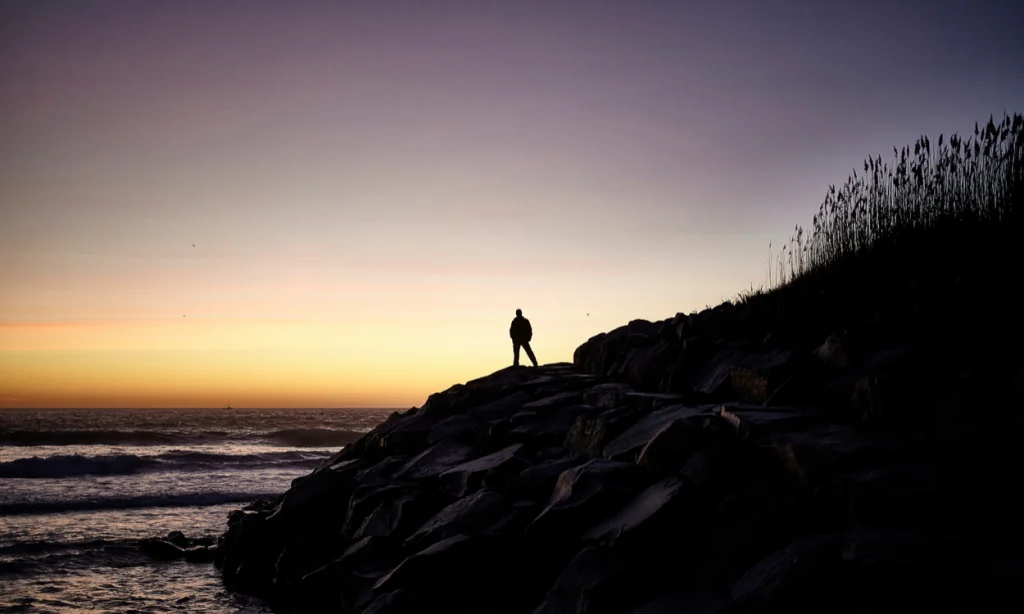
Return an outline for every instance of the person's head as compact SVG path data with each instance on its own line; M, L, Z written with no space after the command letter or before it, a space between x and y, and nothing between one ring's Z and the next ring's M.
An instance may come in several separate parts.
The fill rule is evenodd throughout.
M521 317L522 315L522 310L520 309L516 309L516 315L517 317Z

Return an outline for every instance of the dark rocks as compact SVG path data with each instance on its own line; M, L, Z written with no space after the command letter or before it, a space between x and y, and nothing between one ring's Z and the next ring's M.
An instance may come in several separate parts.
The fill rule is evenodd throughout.
M194 563L208 563L214 561L216 540L212 537L188 538L179 531L172 531L162 538L153 537L140 540L138 544L139 549L146 555L152 558L165 561L176 560L183 560Z
M441 473L439 477L442 489L447 492L457 497L461 497L480 488L485 478L490 477L492 482L496 479L500 480L516 474L529 466L529 462L517 454L524 445L517 443L508 446L496 452L455 466Z
M485 534L500 528L502 524L509 523L514 512L506 497L494 491L481 490L471 495L457 500L437 513L408 538L407 543L423 546L458 535L471 536Z
M559 577L540 605L533 610L531 614L608 614L621 611L633 598L632 591L628 590L631 577L628 563L607 549L600 547L586 547L576 556Z
M650 438L637 455L636 461L639 466L656 473L671 473L676 471L684 464L701 440L701 434L695 427L693 421L687 420L685 416L679 416L666 423L656 432Z
M449 441L441 441L413 457L398 469L394 475L394 479L407 480L424 479L438 476L453 467L467 460L473 454L474 450L471 446Z
M806 331L786 321L815 317L809 307L768 303L727 305L658 322L639 320L586 341L574 354L574 364L508 368L430 396L423 407L395 414L280 495L230 513L227 531L212 549L174 534L139 544L148 555L165 560L213 558L228 588L269 599L278 612L449 612L639 614L920 610L975 611L1010 598L1023 573L1024 532L1019 525L1020 427L1013 399L992 405L1000 390L1012 390L1016 363L991 360L989 374L959 363L950 378L929 374L951 356L921 364L928 354L882 337L867 339L834 322L819 322ZM940 405L951 429L926 422L923 398Z
M547 501L560 476L564 472L582 464L584 460L568 458L557 458L538 463L522 471L509 481L509 488L521 496L530 499Z
M732 349L726 349L720 351L704 370L695 377L694 384L695 390L716 399L734 398L742 402L761 403L767 399L773 382L784 377L786 367L793 359L792 352L785 350L753 353Z
M623 503L645 485L646 479L642 471L635 464L603 459L594 459L574 468L564 471L559 477L549 500L544 508L531 524L529 530L536 533L545 534L556 531L562 536L583 532L588 524L593 522L615 507Z
M835 537L825 534L815 534L800 537L761 560L749 569L731 588L732 601L744 611L806 612L835 611L843 606L840 588L841 570L840 545Z
M427 436L427 444L432 445L445 441L452 441L471 445L475 440L476 434L482 426L481 422L471 415L465 414L459 414L442 419L434 425Z
M603 447L602 454L605 458L634 461L639 453L663 426L675 420L700 413L705 409L676 406L670 406L652 412L640 418L616 438Z
M512 393L503 398L472 408L469 413L476 419L482 423L485 423L497 420L503 420L508 418L517 411L521 410L531 400L531 396L524 391L520 390Z
M681 479L670 477L656 482L638 494L617 512L601 519L587 531L583 538L606 544L617 545L625 541L636 544L651 543L661 541L664 547L668 541L675 543L678 535L688 533L694 529L695 515L688 516L695 508L693 501L694 494Z

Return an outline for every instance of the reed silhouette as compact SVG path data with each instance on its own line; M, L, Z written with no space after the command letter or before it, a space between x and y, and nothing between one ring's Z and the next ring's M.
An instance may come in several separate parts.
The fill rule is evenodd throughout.
M921 136L912 147L894 148L895 162L883 162L880 156L864 160L862 175L855 170L840 189L830 186L808 233L799 225L776 259L774 272L770 262L766 289L782 287L880 251L909 253L925 245L941 245L944 251L984 253L1021 240L1022 198L1024 194L1024 115L1013 114L996 123L992 116L984 127L975 124L974 133L965 139L954 133L946 140L941 133L934 145L927 136Z

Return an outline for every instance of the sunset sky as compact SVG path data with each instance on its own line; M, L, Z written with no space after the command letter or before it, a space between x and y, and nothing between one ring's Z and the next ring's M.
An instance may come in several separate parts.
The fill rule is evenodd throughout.
M923 135L968 131L976 120L1024 110L1024 2L1009 1L639 1L115 2L9 1L0 4L0 407L411 407L430 393L512 364L509 322L520 307L535 327L534 349L541 362L569 361L580 342L636 318L661 319L713 305L765 280L769 249L812 218L829 184L840 184L866 156L883 156Z

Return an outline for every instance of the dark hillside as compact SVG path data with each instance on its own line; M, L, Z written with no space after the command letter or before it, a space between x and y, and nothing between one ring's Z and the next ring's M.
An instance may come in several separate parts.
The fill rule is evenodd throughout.
M704 311L653 322L637 320L588 340L576 350L573 363L506 369L432 395L423 406L393 416L277 497L234 512L216 550L217 565L230 589L269 598L280 611L321 612L745 613L749 612L1010 611L1024 576L1024 505L1018 493L1024 480L1024 359L1020 350L1024 120L1018 115L979 130L975 141L952 139L916 164L907 151L892 172L878 160L827 201L810 234L799 232L784 254L771 288Z

